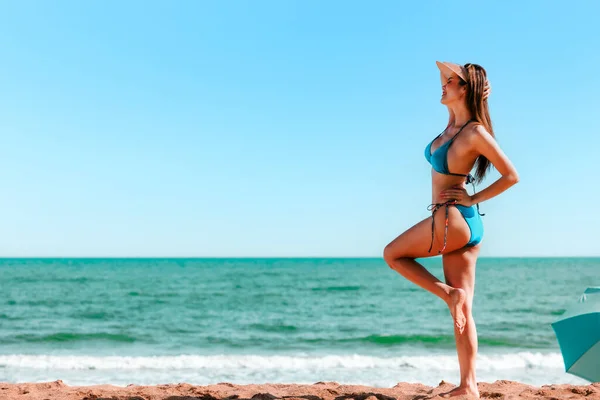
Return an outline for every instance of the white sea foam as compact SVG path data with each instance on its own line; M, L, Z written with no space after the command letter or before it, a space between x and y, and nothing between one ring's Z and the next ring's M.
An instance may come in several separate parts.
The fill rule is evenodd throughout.
M457 365L456 355L411 356L391 357L387 358L358 355L296 356L232 355L214 355L210 356L194 355L139 357L115 356L98 357L94 356L13 355L0 355L0 367L9 368L56 369L122 369L126 370L137 369L148 369L171 370L208 368L215 369L306 370L321 368L368 369L391 368L403 368L453 370ZM540 353L522 352L521 353L494 355L479 355L478 360L478 370L498 370L520 368L553 367L558 368L562 366L562 356L557 353L544 354Z
M456 355L428 355L391 357L387 358L358 355L289 356L245 355L187 355L144 357L110 356L16 355L0 355L0 380L12 382L39 381L62 379L69 384L76 385L109 383L117 385L124 385L129 383L146 384L185 382L204 385L226 381L240 384L269 382L312 383L325 380L351 384L364 384L379 387L390 387L399 382L419 382L436 386L442 379L457 382L459 375ZM571 383L584 384L584 381L564 373L561 354L555 353L544 353L521 352L512 354L478 355L477 372L480 380L490 382L500 379L508 379L536 385L555 383Z

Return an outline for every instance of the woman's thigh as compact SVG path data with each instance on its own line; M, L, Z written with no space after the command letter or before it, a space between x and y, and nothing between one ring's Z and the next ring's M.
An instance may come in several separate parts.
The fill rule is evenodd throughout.
M419 222L400 235L387 245L384 251L384 258L388 259L392 259L404 257L415 258L421 258L439 255L439 250L443 248L444 244L445 220L445 207L441 207L434 215ZM451 206L448 209L448 226L445 250L440 254L447 254L464 247L470 241L470 229L460 212L455 207ZM436 219L435 220L434 236L433 245L430 252L428 251L432 241L432 218Z

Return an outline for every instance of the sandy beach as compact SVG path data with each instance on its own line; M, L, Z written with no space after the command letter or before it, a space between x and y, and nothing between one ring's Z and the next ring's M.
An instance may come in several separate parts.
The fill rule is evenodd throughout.
M411 383L400 383L390 388L378 388L356 385L342 385L335 382L318 382L312 385L282 384L239 385L227 383L203 386L196 386L184 383L149 386L130 385L126 387L120 387L109 385L83 386L69 386L60 380L44 383L0 384L0 400L23 399L58 400L209 400L234 399L273 400L277 399L304 400L417 400L443 398L442 395L453 388L454 384L442 381L437 387ZM600 383L579 386L566 384L554 385L532 386L513 381L499 380L492 383L479 383L480 398L495 399L600 399Z

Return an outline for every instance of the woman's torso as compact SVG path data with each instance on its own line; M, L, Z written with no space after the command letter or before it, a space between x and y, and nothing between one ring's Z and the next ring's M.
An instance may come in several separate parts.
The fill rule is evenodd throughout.
M447 130L442 134L433 140L426 148L426 159L428 150L432 166L432 203L442 203L447 200L441 198L440 193L444 190L453 187L459 187L464 188L466 184L466 177L471 171L478 156L472 145L472 138L475 122L471 121L460 130L460 126L451 130ZM461 174L465 176L449 175L446 173ZM433 166L444 171L438 172ZM444 161L444 152L446 156Z

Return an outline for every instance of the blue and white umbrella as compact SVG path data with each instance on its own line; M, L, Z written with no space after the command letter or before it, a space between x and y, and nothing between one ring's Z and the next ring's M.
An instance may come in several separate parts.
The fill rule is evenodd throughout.
M559 344L567 372L592 382L600 382L600 287L588 287L577 303L569 309L556 321L552 325Z

